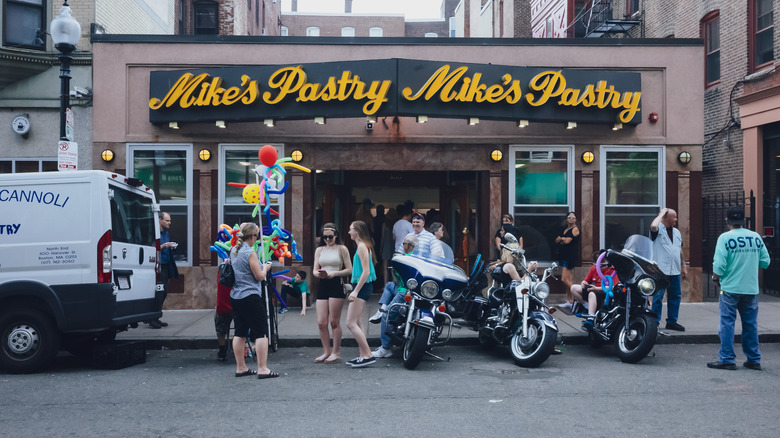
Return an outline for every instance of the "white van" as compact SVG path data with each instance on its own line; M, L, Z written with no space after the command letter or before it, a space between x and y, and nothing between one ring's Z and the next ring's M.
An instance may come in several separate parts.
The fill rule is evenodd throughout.
M139 180L104 171L84 171L6 174L0 175L0 369L16 373L36 372L47 365L62 345L72 351L89 352L93 342L99 339L113 340L117 332L162 317L155 303L159 241L158 208L153 192Z

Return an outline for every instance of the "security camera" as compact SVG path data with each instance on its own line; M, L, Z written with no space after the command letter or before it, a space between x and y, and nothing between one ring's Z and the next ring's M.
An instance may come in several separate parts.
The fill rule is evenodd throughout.
M367 123L366 121L366 130L371 131L374 129L374 122L372 122L368 121Z

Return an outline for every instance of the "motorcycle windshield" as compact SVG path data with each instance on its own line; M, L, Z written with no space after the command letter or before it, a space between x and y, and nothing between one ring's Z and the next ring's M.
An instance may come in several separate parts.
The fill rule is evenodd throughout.
M618 274L619 278L629 281L636 281L642 274L636 271L637 267L646 274L655 278L657 282L666 278L656 263L651 260L652 256L652 242L647 236L639 235L632 235L626 240L623 250L619 252L614 252L610 251L609 261L613 264Z
M463 270L459 267L446 262L443 258L429 255L430 254L422 255L414 253L408 255L397 255L392 258L392 266L399 274L405 283L409 278L415 278L421 283L428 278L439 282L442 289L458 290L464 287L468 284L468 278Z

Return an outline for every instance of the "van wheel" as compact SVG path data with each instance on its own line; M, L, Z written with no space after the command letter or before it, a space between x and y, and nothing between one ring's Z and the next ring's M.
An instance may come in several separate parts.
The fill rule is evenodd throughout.
M0 318L0 368L12 373L32 373L40 371L49 364L58 351L60 342L60 336L51 318L37 310L22 308L13 308L3 313Z

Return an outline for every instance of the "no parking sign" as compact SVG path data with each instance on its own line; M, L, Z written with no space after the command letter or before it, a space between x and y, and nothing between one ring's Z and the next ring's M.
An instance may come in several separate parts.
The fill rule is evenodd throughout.
M57 167L59 171L63 171L78 170L78 146L76 142L64 141L60 141L58 144L58 165Z

